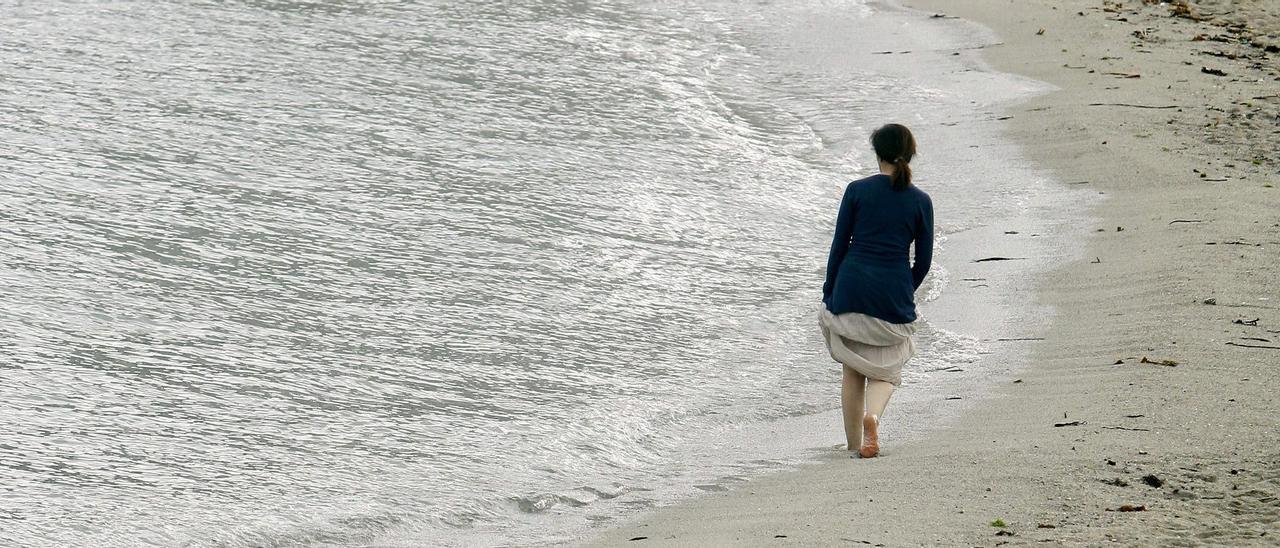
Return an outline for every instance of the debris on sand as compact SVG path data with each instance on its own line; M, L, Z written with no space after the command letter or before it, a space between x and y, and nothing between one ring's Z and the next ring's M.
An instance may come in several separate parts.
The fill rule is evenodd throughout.
M1176 0L1169 3L1170 16L1188 19L1201 22L1212 20L1212 15L1207 15L1195 12L1192 8L1191 3L1186 0Z
M1128 512L1141 512L1146 511L1146 505L1137 505L1125 504L1120 506L1114 510L1108 509L1109 511Z
M1280 350L1280 346L1258 345L1241 343L1229 342L1225 342L1226 345L1248 348L1267 349L1271 349Z
M1151 109L1174 109L1183 108L1178 105L1148 105L1124 103L1091 103L1087 106L1114 106L1138 108Z

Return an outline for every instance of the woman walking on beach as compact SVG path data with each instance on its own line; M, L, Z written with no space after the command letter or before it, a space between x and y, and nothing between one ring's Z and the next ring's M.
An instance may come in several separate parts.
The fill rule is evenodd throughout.
M850 452L860 443L859 454L866 459L879 453L878 425L895 387L901 383L901 368L915 352L912 336L915 330L916 311L914 295L930 269L933 243L933 209L929 195L912 185L909 163L917 149L911 132L902 125L888 124L873 132L870 140L879 161L880 174L855 181L847 185L839 210L824 286L820 326L829 352L836 361L843 364L842 403L845 434ZM915 242L914 264L909 259L909 247Z

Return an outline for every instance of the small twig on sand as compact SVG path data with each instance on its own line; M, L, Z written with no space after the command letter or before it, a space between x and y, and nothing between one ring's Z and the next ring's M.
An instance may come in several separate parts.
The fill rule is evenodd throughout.
M1194 219L1178 219L1170 222L1169 225L1180 223L1200 223L1204 220Z
M989 257L975 260L972 262L979 263L984 262L1001 261L1020 260L1024 260L1027 258L1009 257Z
M1044 338L1034 337L1028 337L1024 338L999 338L994 341L1000 342L1023 341L1041 341L1045 340Z
M1270 306L1251 304L1226 304L1225 307L1242 308L1264 309L1271 310L1280 309L1276 307Z
M1183 108L1177 105L1160 106L1119 103L1090 103L1089 106L1116 106L1151 109L1164 109Z
M1117 426L1104 426L1100 428L1107 429L1119 430L1136 431L1150 431L1149 429L1141 428L1133 428Z
M1233 346L1250 348L1269 349L1273 349L1280 350L1280 346L1258 345L1245 344L1232 342L1227 342L1224 344Z

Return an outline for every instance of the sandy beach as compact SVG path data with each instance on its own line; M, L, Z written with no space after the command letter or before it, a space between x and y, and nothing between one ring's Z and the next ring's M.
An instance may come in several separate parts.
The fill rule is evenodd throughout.
M995 68L1049 83L1058 90L1007 108L1007 131L1028 157L1071 187L1088 189L1103 196L1089 206L1083 251L1055 266L1049 275L1021 283L1056 314L1048 325L1022 342L1026 363L1009 364L1013 372L945 428L920 438L892 440L877 459L832 458L796 471L773 475L647 514L587 541L594 545L877 545L1119 544L1124 545L1274 545L1280 542L1280 425L1273 388L1280 379L1280 94L1280 14L1274 2L1212 1L1179 5L1101 1L916 0L905 2L924 18L945 14L990 26L1001 41L977 53Z

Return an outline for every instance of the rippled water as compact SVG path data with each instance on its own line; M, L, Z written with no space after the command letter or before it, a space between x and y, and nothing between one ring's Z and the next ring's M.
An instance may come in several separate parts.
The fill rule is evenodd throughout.
M835 370L823 353L812 324L832 218L842 183L866 170L865 134L902 102L936 98L870 68L816 76L779 39L816 13L829 13L854 26L872 14L857 1L735 3L553 0L508 1L0 1L0 176L3 319L0 323L0 543L8 545L305 545L536 542L583 520L596 521L659 502L676 477L769 464L692 461L691 435L832 408ZM935 332L920 359L925 370L972 358L973 342Z

